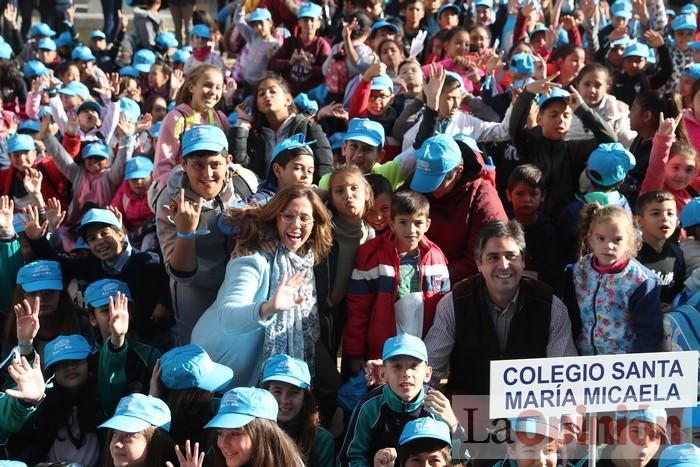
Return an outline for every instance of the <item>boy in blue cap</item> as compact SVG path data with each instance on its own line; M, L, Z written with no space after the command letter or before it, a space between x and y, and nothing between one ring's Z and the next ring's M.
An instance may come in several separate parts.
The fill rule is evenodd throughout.
M217 66L221 71L225 70L225 66L220 55L212 49L212 33L210 29L206 24L201 23L193 26L190 32L190 45L192 49L192 53L185 64L184 69L185 74L202 64L211 64Z
M321 26L322 7L312 2L303 2L299 8L297 14L299 30L298 35L287 38L270 61L270 70L280 72L289 86L292 95L296 95L302 92L307 92L323 83L324 79L321 67L329 55L331 48L327 40L323 37L318 36L317 32Z
M655 464L654 458L661 448L667 441L666 427L667 419L666 410L657 408L648 408L643 410L616 412L613 419L609 424L609 431L612 435L614 441L603 449L599 456L597 467L616 467L622 465L634 465L640 467Z
M447 398L437 390L431 389L425 390L424 385L430 381L432 371L427 362L427 351L424 343L420 338L406 334L400 334L385 341L382 358L387 383L379 386L367 394L354 410L338 458L340 467L359 465L372 465L376 453L383 448L398 446L401 433L408 422L423 417L433 417L444 421L448 425L452 437L459 437L463 432Z
M549 420L541 417L525 417L510 419L508 423L508 435L506 439L507 457L506 459L494 465L494 467L526 467L534 464L546 467L557 467L557 453L559 438L559 423L553 424Z

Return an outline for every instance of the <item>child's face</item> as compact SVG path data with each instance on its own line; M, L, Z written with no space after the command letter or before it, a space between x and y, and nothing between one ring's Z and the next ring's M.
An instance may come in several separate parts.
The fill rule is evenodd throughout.
M680 81L679 93L684 99L690 97L692 86L694 82L692 78L685 76L681 76Z
M223 75L217 70L208 70L200 76L194 85L190 89L192 96L190 106L197 111L204 109L210 109L214 108L221 98L223 91Z
M140 178L132 179L128 180L128 184L130 189L135 195L140 196L144 195L147 191L152 181L152 177L150 176L144 178Z
M87 75L91 75L94 71L95 63L94 61L78 61L78 67L81 73L83 73Z
M280 112L288 108L292 101L292 97L282 88L276 80L264 80L258 87L256 98L256 105L258 110L263 114Z
M401 67L399 71L399 77L408 85L423 85L423 76L422 71L420 65L416 62L409 62Z
M106 49L107 45L106 40L100 38L90 39L90 48L97 51L101 51Z
M110 453L115 467L127 467L137 465L143 465L146 459L148 450L148 442L143 433L130 433L114 430L109 445Z
M516 437L515 441L507 446L508 452L508 457L516 461L518 467L555 467L557 462L557 442L551 438L538 435L534 435L515 433Z
M384 362L385 375L387 382L392 390L396 394L405 402L409 402L415 399L420 392L424 384L429 383L432 373L432 369L424 362L413 357L405 356L397 356Z
M675 41L675 47L682 51L687 51L689 44L694 38L695 32L691 30L680 30L673 32L673 36Z
M425 452L410 454L403 464L404 467L443 467L449 465L448 461L442 451L434 451L432 452Z
M366 182L354 174L350 173L341 173L331 178L333 179L330 187L331 195L331 201L339 216L346 219L361 219L364 214L366 204L369 197L369 191Z
M81 360L65 360L57 363L55 367L55 379L57 385L65 389L76 389L86 382L88 377L88 364L86 359Z
M481 52L488 47L490 43L490 39L485 29L481 27L476 27L478 28L474 28L470 34L470 50L477 52Z
M464 93L461 87L457 86L447 90L444 86L440 95L438 110L438 118L440 119L453 118L457 113L464 98Z
M373 199L374 201L372 206L367 212L365 216L365 221L377 231L384 230L387 226L390 219L391 203L391 195L387 193L383 193Z
M609 84L609 76L604 71L591 71L582 76L577 89L581 95L584 101L589 107L594 108L600 104L607 92Z
M217 446L225 459L227 467L240 466L246 465L249 462L253 452L253 442L251 438L244 429L240 428L234 429L219 429L217 433Z
M648 204L644 209L642 213L637 215L637 223L642 233L645 240L656 241L662 241L668 239L674 233L677 223L677 218L676 205L674 200L666 200L661 202L653 202Z
M611 48L607 56L608 62L614 67L618 68L623 66L623 60L624 46L619 46L617 47Z
M167 102L162 98L156 98L154 102L150 112L153 118L153 121L156 122L161 121L167 114Z
M425 15L425 9L422 2L415 2L407 5L405 9L406 24L415 27L418 25Z
M397 245L397 249L399 253L404 253L417 251L420 242L424 237L426 232L430 226L430 219L421 214L414 213L412 214L399 214L393 217L389 225L394 235L395 241Z
M40 302L39 317L51 315L57 310L60 302L61 292L56 290L40 290L42 291L30 292L25 292L25 297L31 304L35 297L40 297Z
M510 202L517 217L528 217L536 215L544 199L542 191L539 187L533 187L524 182L518 182L512 189L507 191L507 197Z
M310 237L314 226L314 213L312 203L305 197L292 199L283 210L277 218L277 227L279 240L290 252L297 252L302 248Z
M399 64L403 61L404 57L402 52L401 52L396 44L392 42L388 42L381 48L379 53L380 59L385 65L386 63L388 69L394 71L398 70Z
M119 230L111 226L107 226L103 224L96 224L96 225L88 227L85 233L85 239L89 246L92 254L102 261L107 261L117 258L122 252L125 235L121 229Z
M564 59L559 61L558 64L561 76L572 78L572 79L576 77L583 67L585 63L585 54L583 50L577 47L571 54L567 55Z
M588 242L591 249L598 262L602 266L608 266L623 258L627 254L629 243L631 242L630 233L623 222L614 222L609 219L605 219L597 222L592 226L588 234Z
M643 57L632 56L623 58L623 70L625 74L632 77L639 76L645 68L647 63L647 59Z
M490 20L490 13L491 9L484 6L477 6L476 9L476 17L475 17L477 24L488 24Z
M24 173L27 169L32 167L36 159L36 151L34 150L32 151L16 151L9 154L10 162L14 169L20 172Z
M359 141L351 140L343 142L342 152L346 163L357 166L363 173L369 173L374 165L380 157L380 148Z
M531 37L531 42L533 50L538 51L545 47L546 43L546 36L545 32L538 32Z
M385 40L389 39L396 40L396 33L394 29L389 27L384 27L376 30L373 36L371 41L371 45L373 50L377 50L377 47Z
M459 32L454 35L445 45L445 56L451 58L459 56L463 56L469 51L470 39L470 35L466 32ZM445 15L444 12L441 17Z
M80 81L80 71L77 65L73 64L68 66L64 73L61 75L61 79L64 85L65 85L72 81Z
M161 88L168 84L169 76L164 73L161 67L153 67L150 71L148 75L148 81L149 85L153 88Z
M678 153L680 154L672 154L668 162L665 167L665 183L671 190L676 191L682 190L688 187L695 177L697 171L696 158L692 155Z
M202 48L207 46L208 45L208 41L207 39L197 35L193 35L191 36L190 45L194 48Z
M278 181L278 187L281 189L296 183L300 183L309 186L312 182L314 171L314 158L309 155L300 155L288 161L285 167L273 162L273 170Z
M551 103L538 113L537 120L538 125L542 128L542 133L545 138L555 141L561 141L566 135L571 125L572 117L572 111L566 102L559 101Z
M40 61L46 65L50 65L51 64L56 60L57 52L52 50L40 49L38 52L38 57Z
M255 30L258 35L263 38L267 38L271 36L272 21L268 20L263 20L261 21L254 21L250 23L251 27Z
M85 157L84 160L84 166L86 171L92 174L98 173L106 169L110 166L110 162L106 159L101 157Z
M86 132L91 130L100 125L100 118L97 112L91 109L83 110L78 114L78 122L81 129Z
M317 18L304 17L299 19L298 22L301 32L301 37L311 37L315 36L320 26L320 20Z
M96 328L100 335L103 341L105 341L110 337L111 333L109 318L109 311L108 307L94 308L94 313L89 313L89 319L91 326Z
M642 109L637 100L635 100L630 108L629 118L630 120L630 128L633 130L638 131L646 127L648 117L647 112Z
M443 11L438 18L438 22L441 28L445 29L449 29L458 25L459 21L459 17L455 10L450 8Z
M81 98L77 96L72 96L68 95L60 94L61 98L64 108L68 110L75 109L83 102Z
M390 106L393 100L393 95L389 89L383 89L379 90L374 90L370 92L369 100L367 110L370 115L379 116L383 115Z
M615 455L622 459L626 460L627 465L631 467L642 467L648 464L658 451L662 440L662 436L655 424L638 420L633 420L620 432L615 443Z
M269 386L268 391L274 396L278 403L278 415L277 417L279 422L288 422L296 418L299 414L303 406L304 396L304 390L288 383L280 382L271 382Z
M211 156L185 157L183 161L183 166L192 190L198 195L207 200L211 200L220 193L224 185L229 164L231 163L231 156L224 156L220 154L216 154Z

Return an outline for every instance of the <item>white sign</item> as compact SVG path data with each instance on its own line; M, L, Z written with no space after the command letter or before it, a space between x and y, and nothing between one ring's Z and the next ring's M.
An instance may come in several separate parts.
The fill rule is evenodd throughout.
M535 411L548 416L557 416L567 413L592 413L608 411L641 409L652 406L662 408L695 407L697 402L698 374L698 351L688 351L579 357L549 358L491 361L489 415L491 419L515 417Z

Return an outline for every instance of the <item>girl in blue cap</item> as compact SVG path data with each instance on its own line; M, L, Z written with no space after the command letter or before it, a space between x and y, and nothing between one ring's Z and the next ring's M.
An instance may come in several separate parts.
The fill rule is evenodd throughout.
M277 419L278 424L296 443L304 459L306 467L330 467L335 465L335 451L334 440L331 434L320 425L319 414L310 384L311 380L307 364L303 361L283 354L278 354L269 358L264 364L261 385L276 398L279 408Z

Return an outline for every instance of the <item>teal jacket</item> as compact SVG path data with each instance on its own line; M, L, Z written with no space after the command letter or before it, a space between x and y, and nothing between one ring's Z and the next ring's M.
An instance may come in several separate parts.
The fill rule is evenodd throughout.
M19 237L15 235L12 239L6 240L0 240L0 314L10 312L16 283L16 279L17 273L24 263Z
M323 427L319 426L316 432L312 453L312 458L307 462L306 467L336 467L336 462L335 441L332 435ZM293 439L298 442L298 436L300 433L302 423L298 418L286 423L278 422L279 426Z
M8 436L13 434L19 432L35 411L37 407L24 405L20 400L0 392L0 444L4 444Z

